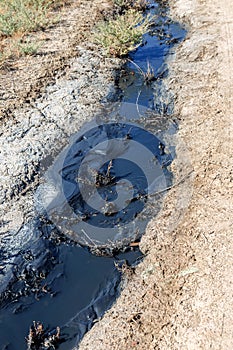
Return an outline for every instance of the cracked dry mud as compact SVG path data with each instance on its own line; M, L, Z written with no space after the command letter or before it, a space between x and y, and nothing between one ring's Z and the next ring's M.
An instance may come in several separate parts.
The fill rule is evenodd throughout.
M233 259L232 226L233 165L232 74L232 30L233 6L230 0L217 1L213 0L171 0L171 16L187 26L188 35L184 42L176 48L176 55L169 60L170 73L165 84L174 92L176 118L180 120L178 136L177 157L173 165L177 185L168 193L160 216L150 222L140 244L141 249L147 256L133 273L125 275L123 292L112 309L87 333L79 347L80 350L142 349L196 349L231 349L233 345L232 323L233 319L233 297L232 293ZM66 14L65 34L62 25L49 32L63 53L49 54L38 58L38 85L25 80L24 72L33 70L33 58L28 58L27 63L19 61L15 71L10 70L8 83L4 85L7 76L2 75L1 90L6 92L1 107L3 115L1 123L1 234L10 229L16 229L33 214L33 189L37 182L37 167L39 158L48 153L52 143L59 138L61 149L71 132L73 123L78 127L95 113L99 101L112 88L114 80L114 69L119 62L103 58L84 43L92 26L99 15L100 1L83 1L76 3L76 7ZM76 25L83 23L78 16L84 16L86 26L77 28L71 43L66 31L70 19L75 20ZM70 113L70 120L64 123L59 114L67 107ZM81 90L81 100L73 103L73 97ZM63 59L65 46L71 48L70 54ZM50 69L51 56L59 63ZM72 82L71 90L65 88L68 80ZM191 160L188 167L184 161L186 156ZM56 104L58 100L62 110L58 110ZM77 55L76 40L80 46ZM45 89L49 82L56 83ZM13 92L11 82L15 81ZM188 152L184 153L184 143ZM39 100L34 97L42 94ZM66 44L59 42L63 38ZM48 66L44 61L48 57ZM31 96L28 91L34 91Z

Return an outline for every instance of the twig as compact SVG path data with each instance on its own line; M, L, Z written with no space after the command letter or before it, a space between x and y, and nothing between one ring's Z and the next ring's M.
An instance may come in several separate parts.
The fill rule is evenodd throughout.
M144 116L140 113L138 101L139 101L139 98L141 94L142 90L141 89L138 93L138 95L136 101L136 106L139 117L143 118Z
M170 186L155 193L150 195L150 197L151 197L155 196L159 194L167 191L178 186L195 171L193 170L192 170L182 178L178 182L173 185Z
M138 65L134 62L132 60L128 59L128 61L134 65L136 67L143 77L144 77L145 73L144 72L139 65Z
M112 166L112 161L111 159L108 165L106 176L109 177L110 177L110 171L113 165Z
M82 229L81 231L83 232L87 239L89 239L89 241L95 246L93 247L97 247L96 243L88 236L86 232Z

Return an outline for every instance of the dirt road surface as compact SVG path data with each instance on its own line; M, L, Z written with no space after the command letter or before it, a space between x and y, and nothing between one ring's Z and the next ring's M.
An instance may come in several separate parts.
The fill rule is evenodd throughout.
M232 58L233 32L233 4L231 0L171 0L171 16L187 26L188 32L187 38L176 50L176 55L170 61L170 75L167 81L175 95L175 114L180 120L180 125L177 150L178 154L174 167L177 182L191 170L183 163L183 142L188 149L193 171L192 176L187 176L180 192L187 198L187 188L193 195L185 211L177 200L179 185L168 194L163 211L159 218L151 222L141 243L141 248L147 255L142 264L138 266L134 274L128 273L125 277L125 286L120 297L116 303L85 337L78 349L82 350L171 349L205 349L233 349L233 243L232 239L233 209L233 137L232 92L233 64ZM176 227L171 230L171 219Z

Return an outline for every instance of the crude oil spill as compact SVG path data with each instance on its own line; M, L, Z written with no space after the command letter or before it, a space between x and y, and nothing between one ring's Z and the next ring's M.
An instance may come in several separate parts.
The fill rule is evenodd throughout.
M140 256L139 252L120 253L116 258L104 257L97 257L86 250L70 242L60 242L54 226L45 221L35 221L25 226L19 234L23 238L26 232L31 238L22 245L20 252L9 262L5 259L5 266L11 265L12 274L7 288L1 295L0 328L0 339L1 349L26 349L25 337L29 334L29 327L33 320L39 320L52 330L59 324L61 330L61 342L59 349L71 349L91 326L94 320L102 316L104 310L108 309L119 293L120 273L116 268L114 262L121 264L127 259L130 265Z
M127 260L129 265L134 264L141 255L139 251L130 251L110 257L93 255L86 249L78 245L87 246L96 253L101 253L103 248L108 252L114 252L112 248L124 245L141 236L150 217L160 210L162 196L150 196L171 184L172 176L168 168L174 155L174 149L160 141L166 133L171 134L176 131L156 122L153 117L145 116L148 107L157 115L171 114L172 100L160 97L163 90L162 78L168 73L165 63L166 56L173 45L184 38L185 32L180 26L169 19L165 10L155 2L151 2L148 12L159 15L149 34L144 36L144 44L129 56L130 60L123 68L116 82L117 93L111 93L106 97L105 102L122 102L119 109L109 112L103 127L103 121L85 131L82 139L75 135L67 149L59 157L47 173L46 182L38 191L37 195L39 216L20 228L18 232L11 233L1 241L0 260L0 349L10 350L27 349L26 338L33 320L42 322L48 329L48 337L57 335L56 326L60 327L59 343L55 346L62 350L71 349L90 328L95 320L102 316L115 300L120 291L121 274L115 265L116 261L120 266ZM53 349L52 345L45 341L43 345L34 349ZM114 120L115 126L109 130L114 133L112 139L107 129ZM154 155L153 166L150 157L145 153L149 150ZM151 172L156 174L156 182L152 181ZM135 150L136 142L143 148ZM106 156L106 148L112 157ZM151 143L150 136L156 135ZM154 150L149 149L153 143ZM132 126L131 121L138 124ZM145 129L150 131L144 135Z
M169 101L166 106L160 100L160 96L156 96L156 92L157 90L159 95L163 78L167 76L168 70L165 62L167 54L170 54L172 46L183 40L186 34L186 30L180 26L178 22L173 22L167 15L167 10L161 8L159 4L151 1L147 12L151 15L156 17L155 23L151 28L150 32L144 35L143 45L136 50L129 54L129 61L124 67L118 79L117 84L119 89L117 94L121 95L121 101L136 104L150 108L159 114L167 114L168 111L172 112L170 104L173 101ZM114 97L110 95L109 98Z
M102 249L113 250L124 247L132 241L141 237L148 222L149 214L155 214L159 211L162 198L161 191L171 185L171 174L167 168L171 162L171 155L165 153L161 141L153 134L142 128L131 123L114 122L97 124L93 122L85 126L86 131L81 130L78 134L73 137L71 143L66 149L56 160L51 168L47 171L44 184L38 189L38 197L50 219L65 234L80 244L89 247L93 250ZM148 207L149 200L153 210ZM155 194L160 191L160 196Z

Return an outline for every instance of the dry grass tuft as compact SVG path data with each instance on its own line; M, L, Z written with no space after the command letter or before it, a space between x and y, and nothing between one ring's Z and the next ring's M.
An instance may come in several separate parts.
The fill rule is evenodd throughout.
M45 28L47 26L58 21L58 17L53 11L70 2L65 0L0 0L0 66L6 60L11 57L18 57L25 54L28 55L36 54L37 49L40 45L34 42L30 43L30 41L27 37L28 33Z
M148 32L150 26L154 18L149 16L144 17L142 13L134 9L128 9L123 15L119 15L113 20L109 20L108 22L104 22L98 25L95 37L96 42L104 48L107 55L111 55L116 57L120 57L125 56L131 51L135 50L138 46L142 44L142 38L145 33Z

